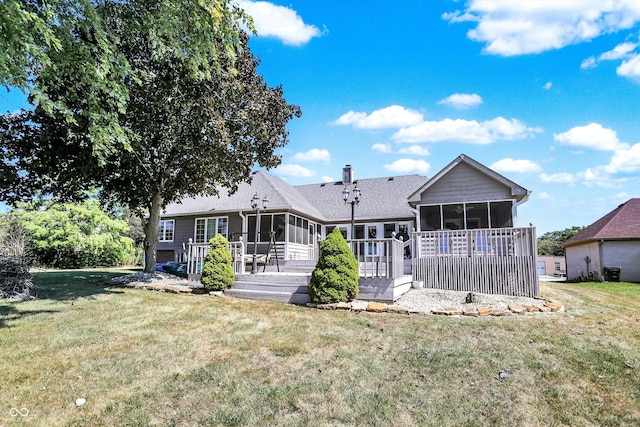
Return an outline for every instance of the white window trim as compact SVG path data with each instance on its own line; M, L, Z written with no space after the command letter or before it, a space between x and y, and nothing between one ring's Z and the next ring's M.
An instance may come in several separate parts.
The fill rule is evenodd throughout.
M228 239L229 231L229 216L213 216L211 217L203 217L195 218L194 222L193 241L197 243L208 243L206 232L208 224L208 221L212 220L216 220L215 228L215 232L214 236L209 237L209 240L219 233L217 232L218 228L218 223L219 219L227 219L227 236L223 236ZM205 237L203 242L197 242L197 225L199 220L205 220L205 225L204 229L205 233Z
M173 223L172 230L172 238L170 239L166 239L166 231L167 229L166 224L162 229L162 235L158 234L158 241L161 242L173 242L175 238L175 220L171 219L172 220L160 220L158 226L160 229L160 224L163 223L169 223L169 222Z

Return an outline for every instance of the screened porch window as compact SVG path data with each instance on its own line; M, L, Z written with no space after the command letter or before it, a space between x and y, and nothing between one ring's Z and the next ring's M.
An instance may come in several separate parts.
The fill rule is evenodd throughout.
M501 201L497 202L483 202L434 205L420 206L421 230L425 231L446 229L450 230L488 228L508 228L513 226L512 209L512 201Z
M270 241L270 232L275 231L275 242L285 242L285 214L260 214L260 227L259 231L258 242L263 242L265 243ZM247 241L252 243L255 239L255 232L256 216L252 215L247 217L248 223L248 230Z

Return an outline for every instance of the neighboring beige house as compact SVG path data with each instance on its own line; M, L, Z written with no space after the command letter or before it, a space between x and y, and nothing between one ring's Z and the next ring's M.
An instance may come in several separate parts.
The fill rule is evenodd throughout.
M559 256L554 256L538 255L537 260L538 275L557 276L566 276L566 262L565 257Z
M598 280L603 280L603 268L620 267L620 281L640 282L640 198L633 198L607 214L565 242L563 246L566 251L567 279Z

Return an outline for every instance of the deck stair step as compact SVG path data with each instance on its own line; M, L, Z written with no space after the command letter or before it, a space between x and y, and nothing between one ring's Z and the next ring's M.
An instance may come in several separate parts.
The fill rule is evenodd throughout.
M254 275L248 274L236 276L235 282L233 288L225 291L226 295L242 298L258 300L264 300L300 304L304 304L310 301L308 290L308 286L311 275L307 273L259 273Z

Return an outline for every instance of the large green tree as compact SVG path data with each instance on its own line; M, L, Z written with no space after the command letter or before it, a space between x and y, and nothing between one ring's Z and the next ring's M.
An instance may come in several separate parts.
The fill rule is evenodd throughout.
M18 88L29 93L31 102L43 109L44 113L63 117L68 123L87 122L86 131L90 133L89 143L95 156L102 157L128 145L131 138L135 136L118 117L125 110L129 97L128 80L137 78L136 67L131 65L121 49L123 31L105 20L112 11L128 10L130 22L147 35L148 48L156 55L175 57L184 65L186 71L192 78L199 79L210 77L210 70L216 67L218 58L232 56L239 41L238 35L241 22L252 26L249 18L229 0L1 0L0 5L0 86ZM61 92L56 89L63 83L73 83L69 90ZM76 105L79 97L87 101L81 110Z
M538 255L563 256L565 255L565 251L562 245L565 241L572 237L585 228L582 226L573 226L562 230L547 232L540 236L537 240L537 247Z
M256 70L258 63L248 48L248 36L240 30L235 54L211 59L207 69L197 76L191 74L190 63L156 45L148 27L138 25L138 13L127 4L119 4L100 11L103 24L118 36L120 50L135 73L135 78L125 80L129 96L125 110L118 115L119 124L132 132L129 149L114 151L101 158L95 156L88 117L83 117L71 124L63 115L50 114L42 108L6 115L0 119L0 141L4 151L5 180L0 189L0 196L15 200L27 197L38 189L68 199L81 198L87 187L97 187L104 202L126 206L144 217L146 271L152 271L155 265L159 215L168 203L199 194L213 195L221 185L234 191L239 183L250 179L250 173L255 164L270 168L280 164L280 158L274 151L287 143L286 123L300 112L299 108L286 103L281 87L269 88ZM83 83L74 81L72 75L66 75L52 92L53 98L66 98L69 89L81 94ZM78 97L72 107L82 112L93 100ZM215 39L219 52L226 47L224 38Z

